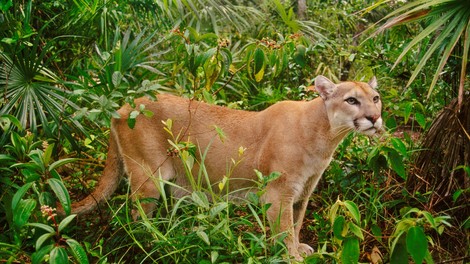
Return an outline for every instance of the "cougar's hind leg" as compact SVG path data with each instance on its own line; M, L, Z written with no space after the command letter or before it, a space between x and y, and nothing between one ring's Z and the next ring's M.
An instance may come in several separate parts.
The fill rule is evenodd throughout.
M165 181L171 180L174 176L174 170L171 162L167 160L153 166L151 166L147 163L139 164L134 162L133 164L126 169L129 173L129 177L131 188L131 197L133 201L138 200L143 211L148 217L152 216L156 208L156 200L160 198L162 189ZM132 213L134 219L137 219L140 215L139 210L134 209Z

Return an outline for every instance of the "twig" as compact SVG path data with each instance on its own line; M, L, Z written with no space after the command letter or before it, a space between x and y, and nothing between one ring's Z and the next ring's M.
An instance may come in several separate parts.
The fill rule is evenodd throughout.
M216 95L218 93L228 85L228 83L230 83L235 75L244 68L248 65L248 63L251 63L251 61L249 62L245 64L234 72L230 77L224 84L224 85L219 88L215 91L214 90L213 95Z
M453 259L443 261L439 262L436 262L436 264L451 263L461 261L470 260L470 257L468 256L463 256L465 257L461 257Z

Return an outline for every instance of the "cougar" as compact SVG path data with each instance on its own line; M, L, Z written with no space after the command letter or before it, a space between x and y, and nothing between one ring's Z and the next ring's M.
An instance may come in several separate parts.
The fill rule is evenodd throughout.
M182 161L169 141L192 142L197 148L195 157L201 164L196 161L192 169L195 176L203 161L211 185L216 185L229 176L228 191L249 190L254 186L257 179L255 170L267 175L275 171L281 175L266 185L262 201L271 205L266 213L274 232L286 232L285 244L290 255L298 261L313 253L312 247L299 241L299 235L310 195L328 166L338 145L347 134L353 131L371 136L382 128L380 96L376 90L377 82L375 76L368 82L344 82L336 84L323 76L316 76L314 85L320 96L310 101L281 101L260 112L236 110L165 94L158 95L156 102L142 97L134 102L137 107L141 105L153 113L153 117L137 116L134 129L129 127L127 120L133 109L130 105L123 106L118 112L121 118L112 120L108 154L104 172L92 194L83 200L72 205L72 213L82 214L93 210L99 202L109 198L117 187L121 175L126 174L129 179L132 198L159 198L160 194L154 180L172 181L185 188L175 188L175 196L182 195L181 190L190 187ZM155 203L142 203L142 207L149 216L156 207ZM168 125L171 119L171 131Z

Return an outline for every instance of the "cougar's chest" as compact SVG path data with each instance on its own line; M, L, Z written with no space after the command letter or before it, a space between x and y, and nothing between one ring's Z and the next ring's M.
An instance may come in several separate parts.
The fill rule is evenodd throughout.
M310 155L307 153L303 155L303 166L299 170L300 177L299 178L298 185L296 189L295 198L294 197L295 202L299 201L310 195L315 188L332 159L332 154L328 155L324 153L315 153L318 155Z

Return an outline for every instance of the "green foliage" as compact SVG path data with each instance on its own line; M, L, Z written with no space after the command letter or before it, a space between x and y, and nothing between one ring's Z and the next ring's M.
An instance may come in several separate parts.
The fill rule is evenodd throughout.
M59 87L61 84L57 76L42 63L48 51L49 47L44 47L39 53L39 40L37 37L31 47L24 47L15 53L13 57L9 57L6 53L0 52L0 57L3 62L3 66L0 71L0 84L5 87L3 99L4 103L0 109L0 115L12 114L19 120L23 127L28 126L32 132L38 133L39 127L44 131L46 136L53 137L55 133L53 131L62 130L67 138L72 144L76 141L70 136L73 131L84 132L83 127L74 119L70 117L70 110L77 110L78 106L68 99L71 95L64 89Z
M89 263L86 253L82 246L75 240L61 234L64 230L77 215L70 215L62 220L59 224L56 221L56 215L53 209L47 206L42 206L41 210L44 216L47 216L47 220L49 220L53 223L49 225L41 223L28 223L27 225L40 230L41 228L44 233L37 240L35 245L36 251L31 257L32 259L32 263L41 263L48 258L50 263L69 263L69 252L74 258L74 263L84 264ZM55 244L48 243L46 242L52 238L54 238L56 242Z
M286 253L286 247L280 242L285 234L269 237L269 227L267 223L267 212L269 205L260 204L260 197L264 194L263 189L256 193L251 194L242 207L233 205L229 200L229 195L223 182L219 183L218 188L206 184L208 176L203 162L204 156L198 162L195 155L196 146L189 142L171 141L173 155L178 156L185 165L187 177L194 191L189 192L174 184L163 180L160 175L155 181L161 196L165 198L158 209L156 218L148 218L139 203L135 203L141 219L135 223L123 214L130 211L128 202L120 211L113 212L117 217L113 218L119 228L118 232L123 232L127 235L114 242L118 243L110 253L130 261L140 261L149 260L160 263L190 262L201 263L223 263L236 261L246 263L273 263L282 262L283 257ZM174 200L166 191L165 184L189 194ZM259 186L262 187L278 177L280 173L274 173L268 176L264 176L258 172ZM199 172L194 176L191 171L196 161L199 165ZM118 253L126 246L128 252L137 251L141 254L124 254ZM166 120L166 130L171 133L172 120ZM174 136L175 141L180 136ZM123 244L122 238L126 240Z
M4 241L8 236L14 244L6 245L8 258L14 258L29 254L19 249L30 246L34 247L35 251L29 257L32 263L40 263L48 256L50 263L68 263L68 254L73 255L77 263L88 263L88 258L80 243L66 235L66 228L76 215L71 215L59 222L54 209L58 200L66 214L70 214L71 204L69 194L57 170L68 163L75 162L77 158L67 158L54 161L53 156L54 144L49 144L45 141L34 141L34 134L28 133L23 136L16 132L10 132L10 139L11 143L5 147L6 153L1 156L0 161L5 174L9 175L9 178L1 178L5 188L1 201L1 211L6 215L5 229L0 241ZM19 121L13 117L9 117L14 123L19 125ZM41 211L37 211L40 206Z
M415 263L422 263L424 259L428 263L434 263L428 248L428 240L432 241L430 237L426 236L424 229L429 226L440 234L444 232L445 226L451 227L447 220L451 217L445 216L439 216L433 217L430 212L420 210L416 208L403 208L404 214L402 219L397 222L395 229L389 241L391 250L391 261L394 263L408 263L408 253Z
M393 68L401 61L406 54L411 52L413 47L419 43L423 43L427 46L426 51L409 79L407 86L411 84L427 63L430 58L437 53L440 60L435 72L429 88L428 98L436 84L440 75L449 59L452 54L461 57L461 64L459 92L459 107L463 99L464 85L467 72L466 70L470 45L470 38L468 33L470 30L470 5L468 1L462 0L446 1L448 0L435 0L431 1L415 1L398 8L382 19L389 19L377 32L382 31L387 28L405 23L420 21L424 21L422 31L412 39L399 56L394 64ZM456 46L462 46L461 50L455 49ZM429 39L433 40L428 44Z
M357 205L351 201L345 201L343 202L338 200L335 204L332 205L328 216L330 220L333 229L334 245L338 247L338 259L340 259L342 263L357 263L359 260L360 250L359 245L359 241L364 239L362 231L360 227L361 223L361 216Z
M383 262L432 261L430 254L446 246L448 228L453 232L468 231L469 221L457 223L422 205L428 203L429 193L409 193L404 182L414 176L413 153L420 149L415 135L426 131L435 114L454 96L449 88L457 67L466 61L467 33L465 8L456 8L462 1L418 1L398 7L367 1L309 1L305 21L296 18L296 7L287 1L201 0L171 1L54 1L7 1L0 1L0 126L3 132L0 139L1 225L5 231L0 234L0 258L10 261L21 259L31 262L49 261L86 263L86 257L101 262L148 262L253 263L282 262L287 251L281 242L284 234L272 238L266 222L266 211L269 206L260 204L264 186L280 174L263 175L257 171L259 192L250 194L243 205L235 205L227 200L228 176L215 186L207 185L209 176L204 166L205 151L174 134L168 154L179 157L186 166L186 172L195 191L178 200L171 200L164 185L175 187L173 183L154 180L163 197L156 218L147 218L143 213L137 223L130 220L131 205L126 196L117 196L110 204L113 215L108 226L98 232L96 227L104 224L93 218L80 219L72 233L73 216L48 218L40 212L41 206L60 204L65 211L70 211L70 198L66 189L72 188L77 200L86 188L92 188L104 159L111 118L119 118L116 110L126 102L134 108L127 120L132 128L138 121L138 116L150 117L154 114L133 101L142 95L154 100L156 92L169 92L237 109L260 110L280 100L309 100L317 95L307 89L315 75L322 74L334 80L367 80L376 74L384 107L383 118L388 131L379 137L349 136L344 140L311 202L303 229L308 243L317 247L316 254L306 259L307 263L346 263L371 262L371 247L380 251L373 256ZM411 23L390 29L371 39L361 32L383 18L396 16L400 18L417 15L420 24ZM453 194L454 205L463 204L469 188L462 188ZM232 172L243 158L244 149L240 148L238 157L229 164L228 173ZM445 69L450 77L436 79L436 70ZM425 97L430 83L434 84L433 97ZM215 127L220 140L227 140L221 128ZM166 120L166 130L171 131L172 120ZM195 176L192 169L196 163L200 169ZM73 167L69 163L77 161L74 157L82 158ZM448 49L455 43L462 49ZM459 242L468 244L463 235ZM431 54L442 54L436 60ZM443 228L452 221L453 227ZM468 165L458 168L468 171ZM435 31L439 36L431 38Z
M390 137L388 143L387 141L379 143L372 147L369 153L367 158L367 162L370 168L374 170L375 174L378 175L381 168L388 167L393 169L399 176L405 180L407 179L405 164L404 159L409 157L408 151L406 145L401 139L397 138ZM386 163L382 162L386 159Z

